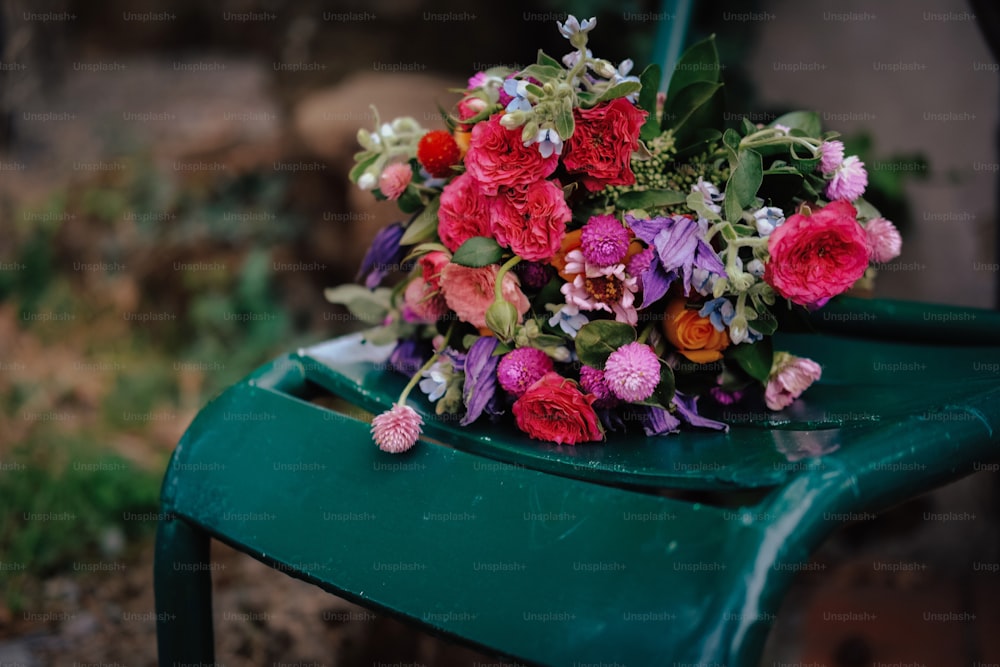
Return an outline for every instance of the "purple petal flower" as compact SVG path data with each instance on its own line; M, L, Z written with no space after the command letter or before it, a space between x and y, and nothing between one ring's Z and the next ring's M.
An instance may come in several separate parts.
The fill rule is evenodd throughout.
M638 220L630 216L626 216L626 222L640 239L656 249L656 253L652 265L643 276L644 297L643 308L656 300L648 297L644 291L649 289L646 283L647 276L654 280L671 274L683 276L685 295L690 295L692 272L695 267L721 275L726 275L725 267L721 260L704 238L704 229L698 221L684 216L679 216L671 218L659 217L648 220ZM658 274L655 268L656 263L660 265L662 272ZM655 292L662 286L654 284Z
M402 223L397 222L385 227L378 232L364 257L356 280L360 280L364 275L364 284L369 289L374 289L388 273L399 268L399 264L404 255L400 242L405 230Z
M728 432L729 428L728 424L700 416L697 411L697 396L686 396L677 391L672 404L676 407L679 417L692 426Z
M642 422L644 431L647 436L659 436L677 432L680 428L681 422L674 414L665 409L653 406L635 406L635 415Z
M429 345L424 342L410 339L405 339L400 341L392 352L388 360L388 367L394 371L410 377L417 373L429 357L431 352Z
M465 374L465 381L463 389L463 401L467 409L466 415L461 419L460 424L465 427L478 419L496 394L497 384L496 371L500 358L492 355L498 344L498 340L490 335L476 340L467 353L464 364Z
M666 272L663 268L658 257L654 254L650 265L646 271L640 275L643 292L643 301L640 308L646 308L665 295L670 285L677 276L676 271Z

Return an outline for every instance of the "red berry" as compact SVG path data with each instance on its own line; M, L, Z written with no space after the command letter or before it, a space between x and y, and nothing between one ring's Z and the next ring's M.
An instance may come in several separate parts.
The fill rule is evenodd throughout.
M435 177L446 177L453 173L450 167L458 162L461 156L459 147L450 133L444 130L432 130L423 136L420 140L417 147L417 156L418 160L428 173Z

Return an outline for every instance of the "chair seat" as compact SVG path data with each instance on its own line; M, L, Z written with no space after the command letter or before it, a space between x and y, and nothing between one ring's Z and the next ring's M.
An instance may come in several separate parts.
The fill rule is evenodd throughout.
M189 529L218 538L286 572L365 605L411 619L429 629L522 661L550 665L600 662L626 664L716 663L754 665L785 590L817 544L853 514L878 510L970 473L978 462L1000 460L1000 389L997 382L1000 344L969 346L845 338L843 332L781 341L824 364L824 380L809 391L801 408L772 417L745 413L727 434L692 430L661 438L631 437L601 445L557 446L532 441L508 427L486 424L465 428L425 415L426 438L405 455L386 455L372 445L367 422L304 400L322 389L374 413L391 405L406 379L384 372L366 347L351 338L279 358L221 394L199 414L176 450L163 487L163 508L175 519L162 525L157 557L157 607L181 606L180 593L190 580L168 564L179 556L206 559L207 551L189 537L173 539ZM649 493L651 487L711 491L758 491L752 505L712 506ZM160 622L161 659L165 648L193 626ZM415 407L429 413L431 405L416 399Z

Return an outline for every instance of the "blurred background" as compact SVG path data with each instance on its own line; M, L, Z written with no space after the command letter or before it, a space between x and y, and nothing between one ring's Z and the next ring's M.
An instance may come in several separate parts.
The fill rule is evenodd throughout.
M471 5L454 0L251 1L1 0L0 12L0 664L37 665L87 663L156 664L151 569L159 481L173 447L199 408L214 394L280 352L317 342L352 328L343 312L323 301L322 288L352 280L366 246L379 228L397 219L394 206L377 205L348 182L357 128L374 126L373 103L383 119L409 114L429 128L443 127L437 108L455 103L448 90L490 65L528 65L539 47L560 58L567 50L554 25L568 12L600 18L591 49L616 62L631 56L641 70L653 55L657 34L686 26L690 40L717 33L733 117L766 123L787 109L816 109L869 167L871 200L903 230L904 255L881 269L875 295L992 308L997 301L998 65L987 36L997 39L996 8L951 0L811 2L780 0L698 2L689 17L651 0L542 0ZM770 639L767 662L813 661L828 665L1000 663L998 593L1000 495L994 466L954 486L839 531L801 574ZM494 658L452 646L338 600L219 546L215 548L216 626L220 664L261 665L284 661L345 665L401 662L430 665L503 664ZM976 618L912 631L914 614L944 601ZM879 620L830 623L831 611L869 610Z

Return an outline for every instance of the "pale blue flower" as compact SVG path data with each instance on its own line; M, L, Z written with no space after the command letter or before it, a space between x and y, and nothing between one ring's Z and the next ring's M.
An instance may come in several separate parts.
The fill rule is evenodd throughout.
M753 259L747 264L746 269L750 274L757 278L762 278L765 272L765 265L760 259Z
M616 85L625 82L633 82L640 83L639 77L629 74L634 65L632 59L626 59L620 63L612 78L612 85ZM638 101L638 91L627 96L625 98L634 103Z
M564 38L571 39L576 33L587 33L595 27L597 23L597 19L593 17L580 22L575 16L570 14L565 22L566 23L556 22L560 33Z
M560 156L563 146L563 140L553 128L544 128L539 131L537 135L525 142L525 146L529 146L537 143L539 152L543 158L548 158L554 153Z
M706 207L710 210L717 214L721 212L721 207L716 203L724 200L724 194L720 192L719 188L713 184L704 180L700 180L696 185L692 186L692 192L698 192L702 194Z
M708 317L716 331L721 332L731 323L735 315L735 309L731 301L723 296L706 302L699 311L699 316L704 317Z
M575 338L578 332L583 326L589 322L588 318L580 313L577 306L567 304L560 308L548 321L549 325L553 327L559 327L566 334L572 338Z
M763 237L769 236L773 231L785 221L785 217L783 212L780 208L771 206L766 206L759 209L753 213L756 228L759 235Z
M579 62L581 55L580 51L574 51L562 56L562 62L567 68L571 69ZM592 50L586 48L585 53L588 60L593 58Z
M527 86L529 82L510 78L504 81L503 88L505 92L513 98L505 108L508 113L515 111L522 111L526 112L531 110L531 104L527 97Z
M449 374L440 361L434 363L430 368L423 372L423 378L419 383L419 388L428 395L428 399L432 402L439 400L445 393L448 387Z

